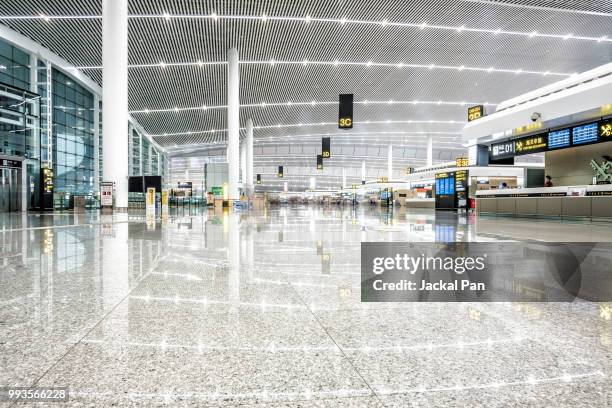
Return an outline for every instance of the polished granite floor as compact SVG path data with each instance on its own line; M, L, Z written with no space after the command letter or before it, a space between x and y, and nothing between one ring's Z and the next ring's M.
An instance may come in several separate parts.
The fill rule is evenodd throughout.
M497 240L612 241L612 224L505 218L483 218L422 210L388 212L364 208L283 207L248 213L179 212L150 223L140 214L115 214L0 215L0 386L68 386L71 394L69 403L49 406L236 406L281 407L374 406L591 407L612 405L612 304L576 303L387 303L365 304L360 303L360 243L366 241L493 241Z

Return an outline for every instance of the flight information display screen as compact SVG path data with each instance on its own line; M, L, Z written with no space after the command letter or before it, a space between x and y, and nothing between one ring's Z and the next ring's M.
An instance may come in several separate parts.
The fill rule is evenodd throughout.
M451 195L455 193L455 177L447 177L445 178L440 178L436 180L436 194L443 195Z
M549 132L548 141L548 146L549 150L554 149L566 147L570 147L570 128Z
M575 145L593 143L598 141L598 123L597 122L574 127L572 130L572 144Z

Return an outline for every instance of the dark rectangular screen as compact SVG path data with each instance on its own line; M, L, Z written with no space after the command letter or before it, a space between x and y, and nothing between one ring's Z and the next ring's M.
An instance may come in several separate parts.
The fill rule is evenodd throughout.
M278 171L277 176L280 178L284 177L284 170L283 166L278 166Z
M261 174L257 174L256 177L256 182L257 184L261 184Z
M322 155L317 155L317 170L322 170L323 168L323 159Z
M339 118L338 122L339 128L344 129L349 129L353 127L353 94L339 94Z
M325 137L323 138L322 139L322 157L325 158L330 158L331 156L330 143L330 139L329 137Z
M161 176L144 176L144 191L145 193L148 188L155 188L156 192L161 192L162 187L162 183Z
M129 176L128 187L128 192L135 193L144 193L145 191L143 183L143 177L141 176L131 176L130 178Z

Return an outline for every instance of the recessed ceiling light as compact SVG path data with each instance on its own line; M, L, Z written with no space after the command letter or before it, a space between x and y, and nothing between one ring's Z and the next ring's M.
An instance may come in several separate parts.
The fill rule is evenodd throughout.
M266 22L267 21L267 17L265 13L263 14L262 14L261 18L263 22Z
M461 71L465 69L465 67L466 66L462 65L458 67L458 70Z
M373 64L371 60L369 61L368 61L366 65L369 67Z
M165 12L164 14L164 18L168 21L169 21L171 17L169 13Z
M214 11L211 15L211 16L215 22L216 20L217 22L218 17L216 13Z
M487 70L488 73L492 72L494 69L494 67L489 67Z
M430 64L429 69L431 70L435 68L435 64Z
M398 68L402 68L404 64L400 62L398 65Z
M340 22L343 26L346 22L346 18L344 16L340 21Z
M274 66L273 65L275 64L275 60L273 59L270 60L270 65Z
M381 22L382 27L385 27L387 25L388 21L386 19Z
M516 74L521 74L522 73L522 69L517 69L516 72Z
M314 99L311 103L311 105L314 105L312 106L316 105L316 101Z
M163 61L158 64L163 68L167 67L166 66L166 65Z
M338 60L335 60L333 64L334 66L338 66Z
M563 39L566 40L567 40L573 37L573 36L572 34L568 34L564 36Z
M305 19L305 21L306 23L310 23L311 19L310 15L307 15Z
M202 108L203 110L207 110L207 106L205 105L203 105Z
M597 42L601 42L607 39L607 36L603 36L597 40Z
M537 31L534 31L530 33L529 36L530 37L532 38L536 36L537 35Z
M427 23L425 22L424 22L420 25L420 29L422 30L427 27Z
M145 113L149 113L150 112L149 109L145 109Z
M303 62L304 65L307 65L308 64L308 60L306 59L304 59Z
M459 32L459 33L463 31L465 29L465 25L463 25L457 28L457 32Z
M494 35L496 35L500 34L502 30L501 29L497 29L494 33Z
M46 22L50 22L52 20L49 17L43 14L39 14L39 18L40 17L46 21Z

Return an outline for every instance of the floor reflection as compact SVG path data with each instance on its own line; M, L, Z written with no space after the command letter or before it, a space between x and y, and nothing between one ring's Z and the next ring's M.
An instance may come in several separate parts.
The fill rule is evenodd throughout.
M321 404L378 405L447 405L451 400L466 405L603 405L609 400L612 341L612 305L581 302L562 304L497 304L491 303L365 304L360 301L360 242L431 242L519 240L568 241L612 241L612 229L606 224L478 217L474 215L422 210L297 206L272 208L256 212L174 212L150 223L142 214L1 215L0 228L0 384L70 386L75 405L124 405L186 402L195 406L321 400Z

